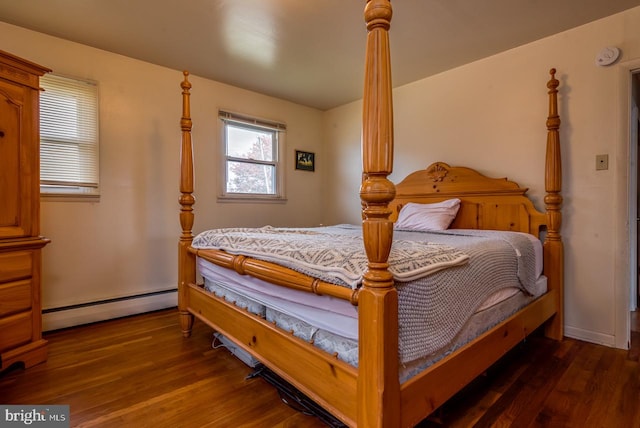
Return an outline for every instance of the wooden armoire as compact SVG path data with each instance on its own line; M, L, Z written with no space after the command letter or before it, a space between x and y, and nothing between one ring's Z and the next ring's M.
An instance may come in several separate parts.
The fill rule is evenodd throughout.
M23 363L25 368L47 360L47 342L42 337L41 292L41 250L50 241L40 235L40 215L39 96L40 92L39 77L51 70L0 50L0 371L16 363Z

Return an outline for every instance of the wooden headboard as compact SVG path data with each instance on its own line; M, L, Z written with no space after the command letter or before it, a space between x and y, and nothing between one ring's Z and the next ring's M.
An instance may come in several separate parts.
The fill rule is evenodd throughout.
M526 196L527 188L522 188L516 183L505 178L493 178L487 177L472 169L464 167L452 167L445 163L435 162L425 169L414 172L396 185L396 197L389 205L392 211L391 220L395 221L402 206L408 202L433 203L454 198L461 199L460 209L451 227L461 229L486 229L516 231L529 233L539 237L541 228L546 225L547 216L535 208L531 200Z

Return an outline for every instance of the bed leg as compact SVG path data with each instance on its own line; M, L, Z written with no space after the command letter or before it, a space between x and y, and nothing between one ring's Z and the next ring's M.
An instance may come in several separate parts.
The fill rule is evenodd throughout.
M559 341L563 339L564 333L564 300L563 296L564 282L564 274L563 263L564 257L563 244L559 237L559 233L552 237L553 241L547 234L547 239L544 244L545 260L546 265L544 273L547 277L548 290L555 292L555 313L546 323L544 327L544 332L545 336L551 339Z
M563 338L563 323L562 318L557 313L549 320L545 326L545 336L549 338L560 342Z
M180 320L183 337L187 338L191 336L192 326L193 328L194 316L187 311L180 311Z
M563 244L558 233L556 233L549 238L549 233L544 244L545 269L544 273L547 277L548 291L555 291L555 302L556 308L555 315L548 320L545 325L545 336L554 340L562 341L564 334L564 273L563 265L564 255Z

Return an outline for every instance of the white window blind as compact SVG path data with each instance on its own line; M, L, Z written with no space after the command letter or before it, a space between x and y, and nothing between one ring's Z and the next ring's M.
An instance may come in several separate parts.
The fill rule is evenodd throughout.
M40 96L40 140L41 192L46 193L53 193L87 195L97 195L99 182L98 135L98 96L96 83L49 74L41 77L41 85L44 90Z

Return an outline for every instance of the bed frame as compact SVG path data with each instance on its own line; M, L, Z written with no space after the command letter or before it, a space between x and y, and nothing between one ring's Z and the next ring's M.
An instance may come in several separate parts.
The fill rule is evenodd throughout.
M182 232L179 242L179 309L183 336L189 337L195 317L228 337L349 426L370 427L410 427L421 421L543 323L546 336L559 340L563 338L563 245L560 233L561 219L561 166L557 101L558 85L553 68L547 85L549 98L548 131L545 173L545 213L537 211L526 195L527 190L508 180L488 178L469 168L453 167L439 162L412 174L396 186L387 177L392 172L393 150L392 95L388 33L392 12L390 0L368 0L364 12L368 32L363 107L363 180L360 191L364 240L369 263L362 287L355 291L327 283L270 263L213 250L197 250L191 247L193 236L193 155L191 139L190 88L187 71L181 84L183 97L180 199L180 220ZM404 383L399 383L398 334L398 296L387 262L393 237L393 222L401 206L410 201L427 203L458 197L463 203L452 227L525 231L538 236L544 230L544 273L548 279L548 292L497 326ZM196 280L196 259L197 255L217 264L279 285L345 299L359 306L359 369L347 364L255 315L209 293Z

